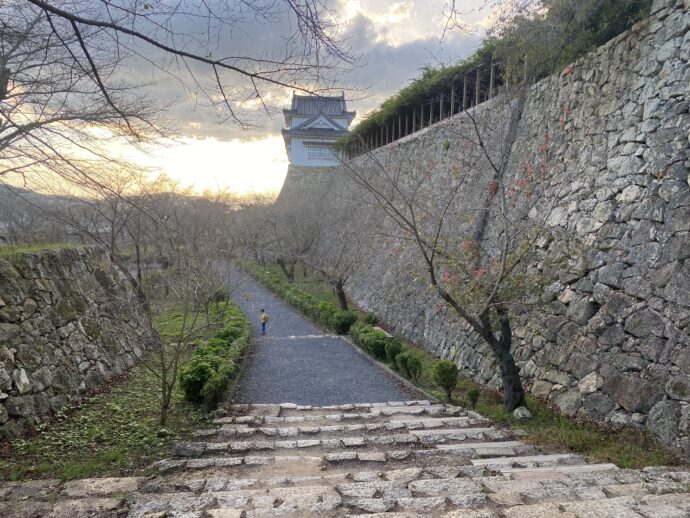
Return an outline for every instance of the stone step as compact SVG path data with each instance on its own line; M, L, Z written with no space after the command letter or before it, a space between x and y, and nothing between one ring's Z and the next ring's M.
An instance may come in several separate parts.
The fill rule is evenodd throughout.
M531 514L538 511L549 512L558 504L568 501L576 510L589 509L578 504L596 501L594 509L618 512L635 504L645 495L653 495L653 487L641 492L636 485L620 486L619 491L610 494L595 487L584 487L572 481L570 485L560 482L519 482L502 479L495 481L488 477L432 479L421 478L422 469L398 471L392 480L373 480L339 483L333 479L324 479L321 484L292 485L286 480L287 487L272 487L252 488L256 484L208 480L203 482L203 487L190 484L189 491L166 493L163 499L159 493L139 493L128 496L132 506L130 516L145 516L153 512L184 512L192 510L191 505L204 504L207 508L245 510L248 514L269 511L273 514L284 514L294 512L314 513L335 511L337 507L355 512L378 513L394 510L427 513L460 508L508 506L516 516L550 516L550 514ZM674 498L666 497L677 506L689 502L687 495L676 494ZM670 489L678 493L686 489L681 483ZM161 502L173 502L172 507Z
M341 449L332 452L314 451L305 449L288 450L283 454L250 453L246 455L217 455L224 452L207 452L204 456L169 459L157 463L159 472L163 473L185 469L208 469L247 466L262 466L277 463L310 463L328 465L348 463L373 463L381 465L385 463L430 462L429 459L445 459L450 462L469 464L470 459L481 457L492 457L498 454L513 456L535 453L533 447L516 441L490 443L469 443L461 445L442 445L421 449L417 448L399 449L400 445L392 444L389 448L381 447L375 450L353 447L345 451ZM489 444L497 446L489 448Z
M515 467L508 467L500 468L500 471L505 475L510 475L514 473L528 474L546 474L546 476L556 473L567 473L588 472L614 470L620 469L615 464L607 463L603 463L601 464L589 464L567 465L561 465L534 467L523 468Z
M439 516L450 518L579 517L690 517L690 472L684 469L621 470L612 464L588 464L579 456L567 453L547 454L512 437L511 432L481 425L487 422L472 412L429 402L410 401L379 404L341 405L334 407L301 407L293 404L237 406L231 412L245 411L251 415L235 415L217 419L218 429L198 431L195 441L179 443L175 451L181 456L156 463L159 476L83 480L64 483L55 480L0 485L0 517L54 516L73 518L98 516L144 518L240 518L342 516L374 516L396 518Z
M418 436L455 433L469 430L474 432L478 430L491 431L496 435L507 435L507 431L493 428L481 428L481 423L466 417L456 418L411 421L391 421L363 424L286 426L265 425L257 427L244 424L223 424L217 429L202 430L195 432L194 437L198 438L211 439L233 437L282 437L317 436L348 433L346 434L371 435L394 431L400 433L405 432L414 433Z
M366 410L376 408L414 406L440 406L428 400L408 400L406 401L398 401L370 403L355 403L336 405L317 406L303 405L287 402L276 404L237 404L229 405L224 411L229 415L235 414L248 415L262 415L260 416L278 415L282 412L306 412L313 413L338 411L347 412L355 410Z
M538 467L542 465L547 465L576 463L580 464L585 462L581 456L570 454L550 454L546 455L517 456L513 457L495 457L470 460L473 466L501 467L500 466L519 467L514 464L518 464L524 467Z
M219 417L214 420L214 424L242 424L253 426L309 423L324 424L330 424L343 422L352 423L362 422L367 423L388 420L395 420L417 418L426 419L437 418L467 417L483 423L487 423L486 419L473 412L469 413L458 407L446 405L423 405L383 406L358 409L356 408L350 411L338 411L325 407L319 407L319 410L282 410L279 405L252 405L260 408L251 413L239 415L233 411L227 416Z
M659 495L646 495L623 496L593 500L582 500L540 503L514 506L503 510L503 515L507 518L523 518L529 516L549 516L571 518L579 517L604 518L616 518L620 517L631 518L649 518L653 517L666 518L687 518L690 514L690 494L686 493Z
M411 431L404 433L385 435L365 435L325 438L309 438L289 437L279 440L240 440L221 442L196 441L179 443L175 446L176 456L197 458L207 454L217 454L221 453L240 454L249 452L281 450L325 450L363 448L371 447L384 448L405 445L433 445L441 449L470 449L483 448L489 450L494 447L498 451L504 451L516 447L529 448L526 444L519 441L502 441L506 438L503 432L490 428L468 428L430 431ZM495 440L495 442L483 442L488 440ZM480 443L466 441L482 441Z

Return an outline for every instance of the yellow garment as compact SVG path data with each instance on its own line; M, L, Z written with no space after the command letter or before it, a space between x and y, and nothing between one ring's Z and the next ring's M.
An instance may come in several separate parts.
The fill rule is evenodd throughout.
M260 319L261 322L264 323L269 321L269 317L267 313L265 313L265 312L261 314Z

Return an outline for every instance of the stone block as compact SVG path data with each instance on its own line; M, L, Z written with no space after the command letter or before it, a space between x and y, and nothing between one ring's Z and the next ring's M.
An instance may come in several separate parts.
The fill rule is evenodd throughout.
M658 403L650 410L647 419L647 427L660 439L667 444L671 444L678 434L678 427L680 416L680 403L672 400L665 400Z
M690 375L684 374L678 374L669 379L666 385L666 393L672 398L677 400L688 401L690 400Z
M582 401L581 394L579 389L573 389L557 395L553 399L554 402L558 407L562 413L568 416L574 416L582 405Z
M605 380L602 391L610 397L614 401L630 412L646 412L650 410L654 404L662 398L661 387L655 384L636 376L624 374L614 374Z
M182 457L200 457L204 452L206 448L206 444L202 442L184 442L175 444L175 454Z
M8 398L5 404L5 408L10 418L11 417L28 417L34 415L35 411L34 398L30 396L10 397Z
M645 337L651 334L658 336L663 336L665 325L663 317L656 312L650 309L644 309L631 314L625 321L624 328L626 332L638 337Z

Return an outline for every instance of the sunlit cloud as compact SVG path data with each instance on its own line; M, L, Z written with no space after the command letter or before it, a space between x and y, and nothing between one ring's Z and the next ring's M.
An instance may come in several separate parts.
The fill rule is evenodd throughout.
M183 138L151 150L150 156L144 160L152 160L168 176L184 185L193 187L195 191L229 191L244 195L256 192L279 192L287 172L287 161L282 136L273 135L250 141L235 140L223 141L212 138L201 139Z

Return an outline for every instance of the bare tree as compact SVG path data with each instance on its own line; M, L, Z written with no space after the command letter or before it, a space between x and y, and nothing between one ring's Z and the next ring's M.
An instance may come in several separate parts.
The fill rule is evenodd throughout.
M290 283L294 282L296 264L304 261L317 239L322 228L322 206L319 201L309 200L305 205L304 200L300 203L277 203L266 210L265 225L267 239L265 248L267 258L277 263Z
M22 179L34 188L51 173L72 184L99 183L97 171L105 173L112 167L132 167L116 150L126 145L151 143L175 134L160 116L166 107L146 96L147 86L128 79L143 62L148 70L180 81L181 88L219 113L219 121L247 127L256 111L273 112L266 95L277 89L289 88L309 92L326 91L340 75L341 67L350 65L354 57L336 37L335 18L320 0L226 0L163 2L134 2L127 0L6 0L0 4L0 178L4 181ZM249 23L270 25L283 36L281 51L257 50L255 45L244 45L248 52L241 52L235 36L243 33ZM231 34L233 50L223 51L221 42Z
M348 178L359 188L368 204L385 216L387 223L377 231L391 242L391 253L409 254L411 265L419 258L429 284L441 301L467 323L489 347L497 361L503 385L505 409L512 410L524 402L524 391L512 353L512 321L535 294L541 276L528 266L538 251L538 244L546 231L545 223L555 199L532 194L536 184L542 193L548 178L548 139L543 145L543 154L526 170L510 169L509 156L523 102L503 95L487 105L466 112L455 126L448 126L449 135L458 146L447 144L446 157L420 166L383 157L372 152L357 161L343 163Z
M353 205L345 205L342 210L336 210L334 204L329 210L324 212L318 220L319 224L318 233L314 243L306 253L303 260L305 264L317 272L331 287L338 298L341 310L349 310L345 289L348 282L354 272L366 264L367 253L366 242L367 237L362 226L357 223L362 221L361 214L355 213Z

